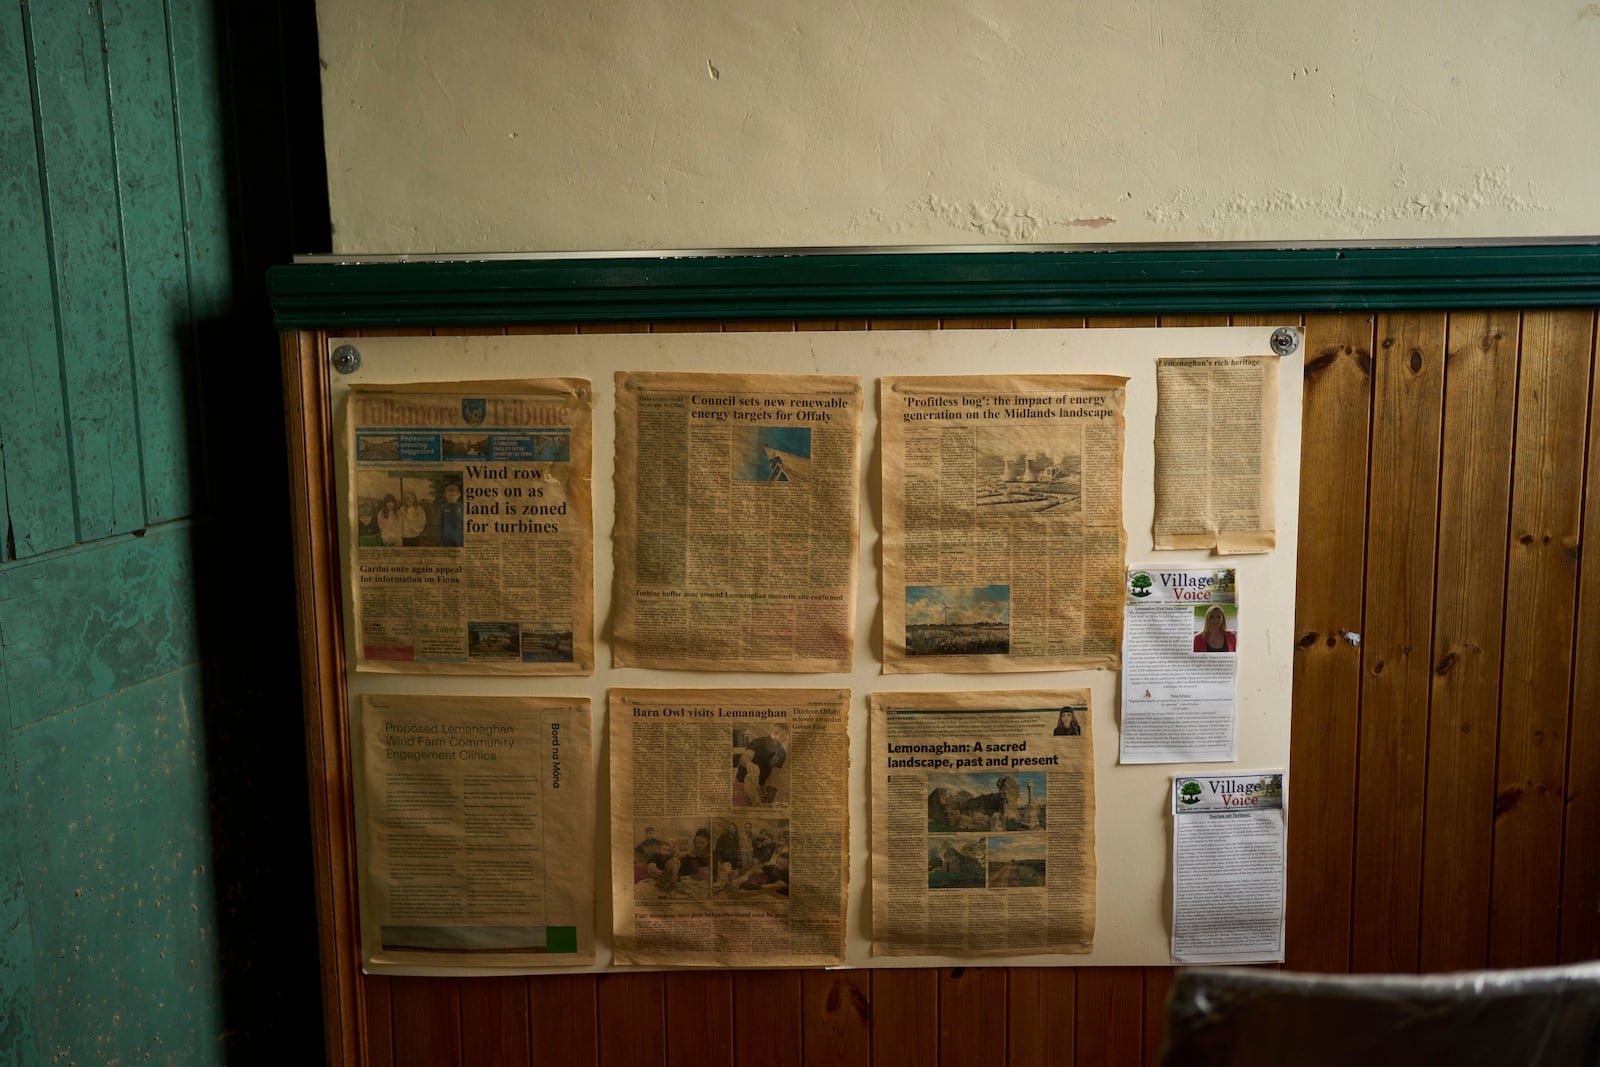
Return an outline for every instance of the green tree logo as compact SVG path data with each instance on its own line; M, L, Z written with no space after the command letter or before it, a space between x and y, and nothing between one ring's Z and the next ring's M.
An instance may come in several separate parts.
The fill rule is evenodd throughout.
M1153 584L1151 577L1146 572L1136 572L1130 580L1131 595L1139 599L1150 595L1149 589Z
M1179 790L1181 802L1187 805L1199 803L1202 789L1197 782L1191 780L1184 783Z

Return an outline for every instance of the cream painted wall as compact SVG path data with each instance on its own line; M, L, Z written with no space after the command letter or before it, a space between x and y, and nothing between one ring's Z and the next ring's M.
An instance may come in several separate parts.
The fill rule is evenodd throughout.
M1274 2L1264 0L681 0L319 0L320 46L335 251L350 253L623 249L894 244L1443 238L1600 234L1600 3L1581 0Z

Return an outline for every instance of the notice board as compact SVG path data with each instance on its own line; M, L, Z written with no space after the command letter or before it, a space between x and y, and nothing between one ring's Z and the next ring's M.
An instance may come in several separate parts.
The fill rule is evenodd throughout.
M353 373L329 370L337 499L345 501L344 400L351 385L579 377L593 383L595 673L584 677L396 676L356 671L354 656L346 657L344 676L352 710L365 693L586 697L594 708L592 749L596 754L595 838L597 959L592 969L611 968L611 906L604 875L610 849L603 710L611 688L848 688L851 692L849 746L850 859L847 963L852 966L926 966L968 963L962 955L871 957L868 699L873 692L1081 689L1090 692L1095 740L1097 919L1093 949L1086 954L986 959L986 963L1105 965L1168 964L1171 838L1167 808L1172 777L1190 768L1177 764L1121 765L1118 761L1118 677L1108 669L1000 674L884 674L881 450L877 414L881 378L916 375L1115 375L1127 377L1122 502L1127 564L1198 565L1217 559L1202 550L1155 553L1152 540L1157 359L1269 354L1270 327L1091 330L628 334L576 336L331 337L329 353L350 345L360 354ZM614 413L613 374L619 371L720 372L858 376L865 394L859 505L861 520L852 669L848 672L792 674L679 671L611 666ZM1288 765L1293 605L1296 565L1300 391L1298 374L1279 375L1275 550L1227 559L1238 572L1239 646L1253 650L1238 660L1237 761L1200 769L1279 770ZM355 647L348 574L342 584L346 648ZM336 508L341 546L348 546L353 533L343 504ZM426 966L407 966L400 973L436 973Z

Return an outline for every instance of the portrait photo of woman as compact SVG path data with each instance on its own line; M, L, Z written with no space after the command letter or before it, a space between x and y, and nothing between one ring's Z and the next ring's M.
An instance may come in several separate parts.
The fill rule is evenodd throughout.
M1197 653L1217 652L1232 653L1237 652L1237 640L1236 631L1228 628L1228 618L1222 607L1214 604L1205 612L1203 626L1194 636L1193 651Z

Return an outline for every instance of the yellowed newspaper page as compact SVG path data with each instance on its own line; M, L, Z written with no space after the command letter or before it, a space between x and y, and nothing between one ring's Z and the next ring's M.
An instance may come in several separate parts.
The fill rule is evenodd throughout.
M848 882L848 723L850 690L613 690L609 693L613 930L616 963L762 968L844 963Z
M1122 518L1125 378L1109 376L1001 375L883 378L881 389L884 518L883 561L885 673L1035 671L1118 667L1122 620L1121 593L1126 539Z
M614 665L676 669L805 672L850 670L855 602L862 391L857 377L617 372L617 401Z
M358 727L362 813L359 857L362 955L366 969L460 969L535 969L594 963L593 779L588 698L481 697L414 695L363 695L359 703Z
M1277 464L1279 357L1269 355L1228 358L1171 358L1157 360L1158 401L1155 442L1155 501L1153 540L1155 549L1213 549L1219 554L1260 553L1275 548L1275 485Z
M355 622L354 654L358 671L446 674L580 675L593 673L592 391L587 380L561 379L351 387L346 409L349 550L347 560Z
M1093 947L1096 917L1095 806L1092 719L1088 689L949 693L876 693L871 696L872 955L969 957L1089 953Z

